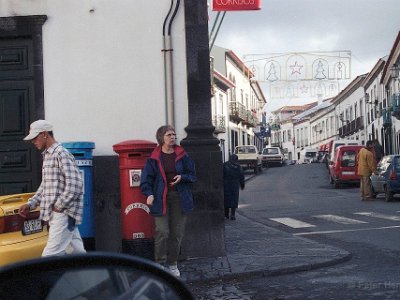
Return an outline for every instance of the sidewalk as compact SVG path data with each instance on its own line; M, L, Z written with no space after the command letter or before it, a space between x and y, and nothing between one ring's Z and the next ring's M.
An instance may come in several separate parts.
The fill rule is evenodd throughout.
M226 279L243 278L257 276L270 276L308 270L332 265L349 260L352 254L344 250L293 235L264 225L237 214L237 221L225 220L225 238L226 256L214 258L207 258L187 260L179 263L181 272L181 277L185 282L210 281L218 279Z

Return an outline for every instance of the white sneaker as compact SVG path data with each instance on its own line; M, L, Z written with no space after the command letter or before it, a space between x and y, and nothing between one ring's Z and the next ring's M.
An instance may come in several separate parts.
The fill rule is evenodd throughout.
M177 266L178 265L171 265L168 267L170 272L177 277L180 277L180 272Z

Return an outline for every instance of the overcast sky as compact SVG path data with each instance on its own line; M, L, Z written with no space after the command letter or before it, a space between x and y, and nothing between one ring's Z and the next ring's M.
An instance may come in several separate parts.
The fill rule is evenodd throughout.
M351 62L351 72L352 78L370 71L379 58L389 54L400 28L400 0L262 0L262 9L258 11L227 12L217 37L215 45L233 50L241 59L248 54L280 53L318 51L327 51L350 50L352 55ZM217 14L210 10L210 30Z

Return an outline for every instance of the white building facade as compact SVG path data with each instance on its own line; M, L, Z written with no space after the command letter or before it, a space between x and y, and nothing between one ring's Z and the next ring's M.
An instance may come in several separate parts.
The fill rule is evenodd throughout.
M224 144L223 148L225 161L233 152L236 146L241 145L256 145L259 151L263 149L264 142L263 138L258 135L262 118L263 108L266 103L266 100L258 82L252 79L253 75L249 68L243 62L232 50L214 46L211 53L215 71L225 77L231 85L227 92L227 110L225 115L227 122L226 132L220 133L216 136L222 141L221 148ZM221 101L215 97L223 97L222 94L215 95L211 102L216 103ZM219 79L215 77L214 81Z
M32 121L44 118L53 123L55 138L60 142L90 141L94 143L93 156L95 216L96 231L102 244L101 250L119 251L121 212L119 159L112 146L126 140L135 140L156 143L155 131L162 125L171 124L176 128L178 143L185 143L185 148L196 162L198 181L193 189L196 209L189 222L197 223L201 220L202 226L188 225L190 232L182 248L189 255L223 255L225 250L223 237L224 229L223 219L219 218L223 211L222 189L218 188L222 178L222 162L218 141L213 134L211 118L207 1L203 0L168 1L86 0L32 0L28 1L0 0L0 90L1 94L0 151L0 194L34 191L40 185L41 157L33 146L22 141ZM207 239L207 247L199 246L203 239ZM141 168L146 159L146 155L136 168ZM209 200L213 205L206 205Z

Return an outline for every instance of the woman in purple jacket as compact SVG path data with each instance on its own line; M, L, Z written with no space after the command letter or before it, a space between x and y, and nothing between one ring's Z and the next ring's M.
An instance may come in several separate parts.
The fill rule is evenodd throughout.
M159 264L164 265L176 276L180 276L180 272L177 266L177 262L181 244L184 234L187 213L193 211L193 199L191 191L191 184L197 180L195 169L195 164L182 147L176 144L176 135L175 130L171 125L160 126L156 133L156 136L158 144L147 161L141 177L141 182L140 187L142 192L147 198L147 205L149 206L151 214L155 217L155 259Z

